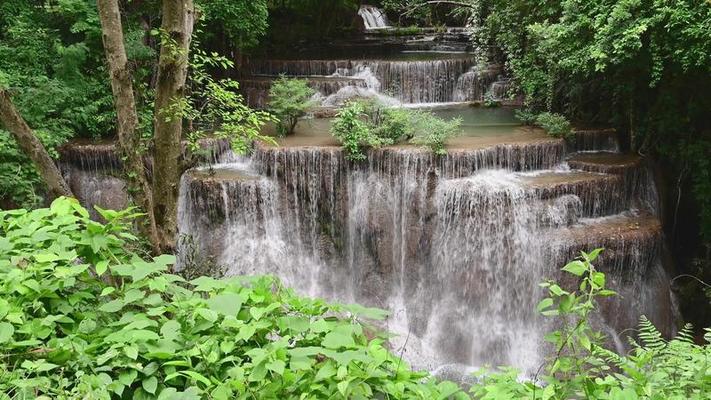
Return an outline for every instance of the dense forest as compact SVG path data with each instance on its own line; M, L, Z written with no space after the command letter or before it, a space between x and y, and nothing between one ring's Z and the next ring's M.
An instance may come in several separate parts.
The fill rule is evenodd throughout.
M512 0L385 0L368 3L350 0L0 0L0 211L0 398L318 399L322 398L383 399L703 399L711 396L709 367L711 306L711 2L704 0ZM229 221L232 201L253 199L257 222L294 216L271 215L267 199L301 195L296 214L308 220L292 236L319 231L298 243L329 255L339 254L365 269L369 259L354 257L353 242L373 253L379 269L392 268L383 255L404 260L417 251L436 259L438 249L421 249L454 237L422 236L392 251L380 249L392 240L371 209L358 214L357 179L370 167L385 175L397 166L411 174L424 158L442 170L425 172L424 199L395 206L416 211L440 194L434 179L444 179L450 149L470 124L466 113L450 119L441 110L397 105L447 103L454 99L478 109L512 109L518 121L495 129L534 126L548 135L534 138L536 168L517 160L504 168L527 170L550 169L558 162L557 145L575 149L576 131L613 131L618 152L642 159L658 192L662 244L656 247L673 294L674 329L666 330L644 317L628 342L601 330L600 314L609 313L609 299L619 297L615 271L601 266L608 250L589 248L566 257L572 261L554 266L561 275L531 277L541 288L529 308L546 320L545 354L537 370L523 371L498 365L467 373L468 381L414 370L389 343L391 337L382 327L387 313L377 308L313 299L283 285L281 276L226 276L224 267L188 249L180 221ZM222 150L234 165L264 146L291 146L314 138L301 131L317 128L321 113L330 124L321 145L341 147L344 157L336 173L331 152L262 157L264 172L287 182L287 194L272 195L262 179L247 191L229 192L225 178L214 170ZM124 182L128 209L111 210L80 203L65 160L72 144L97 146L112 142L111 176ZM493 193L506 201L484 203L536 212L527 197L503 184ZM381 164L373 150L392 147L394 154L409 146L426 149L402 167L392 158ZM195 181L202 191L223 190L214 202L193 202L206 213L202 220L185 211L186 197L196 196ZM504 87L495 97L491 88L475 100L466 97L481 77L493 70L490 87ZM400 231L416 231L435 220L434 212L422 212ZM542 254L489 254L491 262L525 257L533 266ZM323 192L341 185L354 191L321 203ZM520 239L501 229L484 240L508 242ZM400 51L402 46L420 46L432 36L439 49ZM211 249L225 231L215 231L197 250ZM458 263L472 259L457 250L440 258ZM500 225L515 224L522 212L499 215ZM604 217L598 196L585 217ZM352 228L359 218L369 220L369 236ZM254 257L271 249L248 248L235 259ZM614 197L634 204L642 188ZM448 82L429 85L431 71L445 74ZM378 198L380 186L368 186L360 196ZM270 228L254 224L244 242ZM301 178L318 175L319 183L300 186ZM413 60L431 68L423 72L405 64ZM644 225L624 228L642 237ZM283 253L277 264L302 257ZM419 77L420 92L404 76ZM371 29L370 16L386 26ZM627 263L634 257L609 251ZM355 214L343 217L340 202ZM253 99L262 89L265 104ZM443 68L461 68L455 77ZM473 300L465 309L483 307ZM356 94L339 103L341 94ZM363 298L380 296L367 290ZM616 213L627 208L611 204Z

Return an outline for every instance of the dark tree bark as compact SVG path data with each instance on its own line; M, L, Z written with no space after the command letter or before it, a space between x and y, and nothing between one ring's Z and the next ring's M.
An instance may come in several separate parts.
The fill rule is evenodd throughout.
M102 28L102 37L111 80L111 84L118 121L118 137L130 194L136 203L147 215L147 225L142 227L142 231L149 239L156 252L160 249L160 244L158 230L153 210L152 191L148 181L141 150L141 142L138 127L139 123L136 108L132 80L125 49L120 10L117 0L97 0L97 6Z
M154 213L159 230L160 245L163 251L174 250L177 233L177 208L181 170L180 166L182 126L183 118L180 114L181 104L185 96L185 87L188 68L188 57L195 16L193 0L164 0L162 11L161 41L156 92L154 120L154 138L155 142L153 184Z
M0 88L0 121L13 136L24 153L31 159L44 181L48 190L48 194L52 199L62 196L73 197L72 193L53 160L48 153L43 145L35 135L16 109L8 93L4 89Z

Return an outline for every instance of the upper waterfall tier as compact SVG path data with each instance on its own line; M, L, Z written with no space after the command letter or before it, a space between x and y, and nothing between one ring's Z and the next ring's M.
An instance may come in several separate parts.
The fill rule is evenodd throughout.
M329 105L342 103L344 99L351 97L371 97L376 94L391 97L402 103L442 103L458 101L472 101L483 100L487 93L505 95L505 91L501 84L492 92L492 85L501 81L502 68L498 66L481 67L476 65L472 56L465 53L406 53L384 59L342 60L273 60L253 61L245 68L251 76L269 76L274 77L283 74L294 77L303 77L312 81L311 86L318 89L322 97L334 97L330 101L326 100L325 104ZM324 77L343 78L339 81L358 80L350 85L343 85L334 92L334 86L323 87ZM255 86L249 78L245 78L245 84L248 90ZM251 101L257 104L264 101L260 100Z
M362 17L364 23L367 30L388 28L389 24L386 15L383 10L373 6L364 5L359 8L358 14Z

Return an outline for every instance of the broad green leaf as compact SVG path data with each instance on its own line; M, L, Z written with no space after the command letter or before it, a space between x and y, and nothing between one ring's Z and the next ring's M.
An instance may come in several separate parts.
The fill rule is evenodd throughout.
M0 322L0 343L5 343L11 340L12 337L15 331L14 326L9 323L5 322Z
M212 297L207 300L207 304L210 309L221 314L236 317L240 310L243 302L243 300L241 296L235 293L223 293Z
M570 273L576 276L581 276L587 271L587 267L586 266L582 261L577 260L567 264L562 270Z
M165 322L163 326L161 327L160 332L163 337L171 340L179 338L181 326L179 322L174 320L170 320Z
M112 301L111 301L99 307L99 311L102 311L110 313L118 312L120 310L124 307L124 303L122 299L117 299Z
M95 268L95 270L98 276L100 276L104 274L108 268L109 262L105 260L100 260L102 261L97 262Z
M355 342L352 335L346 334L339 332L333 331L335 332L329 332L324 338L322 342L322 346L326 348L333 349L338 349L343 347L350 348L355 346Z
M269 370L274 372L280 375L283 375L285 368L286 365L284 361L280 360L275 360L266 364L266 368Z
M142 388L147 392L151 394L155 394L157 388L158 382L157 378L154 376L149 377L149 378L142 380L141 385L142 383Z
M537 306L537 311L540 312L552 306L553 304L553 299L551 298L546 298L539 302L539 303Z

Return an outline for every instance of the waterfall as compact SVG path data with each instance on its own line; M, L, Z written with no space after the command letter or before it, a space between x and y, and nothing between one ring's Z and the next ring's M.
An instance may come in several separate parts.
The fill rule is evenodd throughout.
M545 141L468 150L456 150L437 158L429 152L410 148L386 148L372 151L364 164L353 164L345 159L340 149L333 147L276 148L259 145L248 163L219 165L213 174L198 170L184 177L181 190L180 232L194 236L205 251L230 274L274 274L304 294L388 309L392 314L383 327L399 334L390 344L416 366L432 370L447 365L513 365L533 374L545 351L543 335L553 327L533 309L543 294L536 284L544 278L560 278L559 267L580 249L607 248L599 267L607 272L616 289L626 294L624 301L606 303L599 328L613 332L635 326L630 316L645 313L664 326L674 325L664 311L650 307L650 298L671 302L659 255L661 231L655 219L625 211L635 203L627 196L625 175L575 170L562 166L564 151ZM628 228L634 220L644 221L634 228Z
M366 30L389 28L387 17L383 11L378 8L373 6L364 5L358 10L358 15L363 19L365 26Z
M322 90L316 85L312 85L327 99L323 104L329 106L342 104L344 100L353 97L372 97L377 96L393 98L399 102L411 104L434 103L483 100L485 95L500 73L500 68L495 66L483 69L475 66L473 58L465 54L458 54L441 59L404 61L390 60L269 60L251 63L250 68L251 74L257 76L276 76L280 74L304 78L316 81L324 78L357 81L357 84L342 85L335 93ZM393 101L385 100L388 104Z

